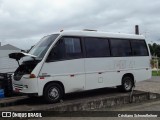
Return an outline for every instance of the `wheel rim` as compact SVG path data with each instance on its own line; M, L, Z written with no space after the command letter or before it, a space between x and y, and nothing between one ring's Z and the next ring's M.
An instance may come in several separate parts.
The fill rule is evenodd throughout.
M124 83L124 87L127 91L131 89L132 87L132 83L130 79L131 78L127 78Z
M48 91L48 97L53 100L54 100L58 99L60 95L59 94L59 89L56 87L51 87Z

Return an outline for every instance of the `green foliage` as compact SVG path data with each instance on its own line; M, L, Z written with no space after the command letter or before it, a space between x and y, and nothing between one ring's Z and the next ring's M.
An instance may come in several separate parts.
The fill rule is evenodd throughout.
M150 51L153 57L154 56L160 57L160 45L156 43L152 43L154 44L149 44ZM160 65L160 58L159 60L159 67Z
M160 76L160 71L156 72L158 71L152 71L152 76Z
M160 57L160 45L155 43L151 44L149 44L149 47L152 55L158 55L156 56Z

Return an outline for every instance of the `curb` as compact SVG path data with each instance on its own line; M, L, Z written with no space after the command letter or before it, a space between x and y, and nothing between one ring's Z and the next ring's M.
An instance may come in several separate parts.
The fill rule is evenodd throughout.
M3 107L7 107L11 106L18 105L19 101L23 100L29 97L25 96L16 96L18 97L13 97L5 98L0 100L0 108Z
M107 108L111 107L118 106L126 104L135 103L140 103L144 101L151 100L159 99L160 98L160 94L147 92L139 91L134 91L130 101L130 97L129 93L127 94L117 94L110 96L96 96L88 98L80 98L72 100L65 100L64 102L52 104L47 104L43 103L28 105L27 108L21 108L23 112L24 111L47 111L45 110L52 111L90 111L88 110L92 111L103 108ZM28 100L32 101L32 98L31 100L26 96L18 96L17 99L13 98L8 98L2 101L0 101L0 105L1 109L4 109L9 111L10 108L6 108L6 107L13 106L12 109L13 107L16 111L16 105L26 105L28 104L23 101ZM37 100L39 100L38 98Z
M78 102L74 102L67 104L63 103L60 105L55 106L51 106L47 108L35 109L36 110L43 110L41 111L45 110L60 111L84 111L95 110L103 108L107 108L111 107L118 106L126 104L135 103L140 103L144 101L157 99L160 98L160 95L156 93L142 92L144 93L141 93L133 94L132 98L132 102L130 102L130 97L128 95L122 96L118 96L102 98L95 99L84 101L83 100Z

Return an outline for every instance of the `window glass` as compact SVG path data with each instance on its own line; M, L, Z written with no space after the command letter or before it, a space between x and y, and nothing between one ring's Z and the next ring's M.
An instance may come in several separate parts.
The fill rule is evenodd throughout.
M126 56L131 56L132 54L130 43L130 41L128 40L116 39L112 39L110 40L111 50L112 56L116 57L117 55L117 57Z
M65 47L66 57L69 59L73 59L82 57L82 53L81 46L80 38L78 38L72 37L74 38L70 37L66 37L65 39L64 37L64 41Z
M79 38L64 38L65 44L66 53L70 54L73 53L73 54L76 53L81 53L81 49L80 40Z
M50 53L48 57L48 59L49 61L60 60L64 59L66 55L65 54L65 47L63 41L64 40L59 40L53 48Z
M61 60L74 59L82 57L82 53L81 46L80 38L65 37L61 39L56 43L56 44L51 51L48 59L50 60L48 61Z
M146 44L144 40L131 40L131 44L134 57L135 56L148 56L149 54L148 55L148 50Z
M103 38L85 38L85 44L87 57L105 57L110 56L109 44L107 39Z
M36 43L38 44L34 46L29 52L29 54L31 54L37 56L36 60L37 58L42 59L46 53L48 49L54 41L58 36L58 34L52 34L54 35L49 35L44 37L39 41L41 42Z

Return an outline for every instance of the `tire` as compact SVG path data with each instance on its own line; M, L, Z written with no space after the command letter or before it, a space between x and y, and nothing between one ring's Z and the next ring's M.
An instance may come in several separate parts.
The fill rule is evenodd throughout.
M48 84L44 89L43 98L44 96L45 101L48 103L54 103L59 102L61 98L62 98L64 93L62 88L59 84L55 83L50 83L52 84Z
M122 85L117 87L119 88L117 89L120 89L120 91L125 92L130 92L132 89L134 85L134 82L132 81L134 81L132 77L128 76L126 76L122 78Z

